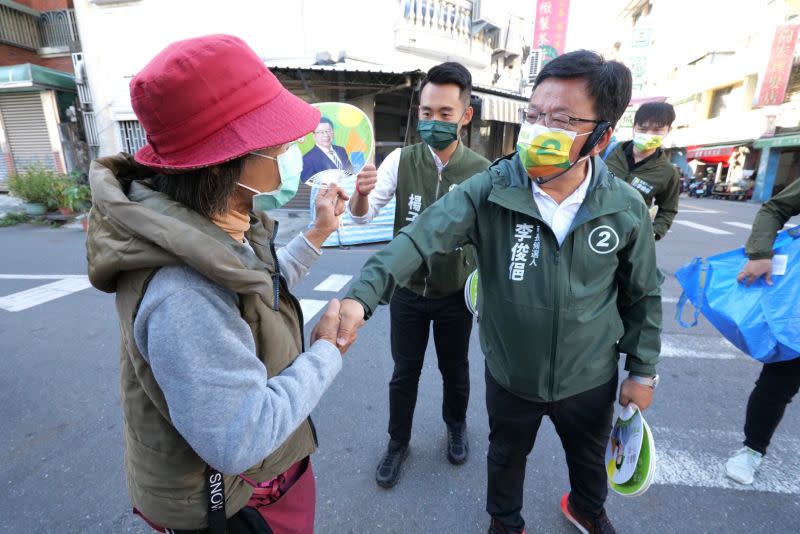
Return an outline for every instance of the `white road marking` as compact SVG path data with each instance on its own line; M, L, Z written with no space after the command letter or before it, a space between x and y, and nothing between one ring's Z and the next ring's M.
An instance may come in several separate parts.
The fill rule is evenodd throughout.
M662 341L661 354L659 356L669 358L687 358L710 359L738 359L740 356L734 353L703 350L695 347L687 347L675 345L666 341Z
M691 204L684 201L680 203L680 212L704 213L711 214L720 213L720 210L714 210L700 207L695 204Z
M742 228L749 230L752 230L752 225L750 224L742 223L738 222L726 221L725 224ZM788 223L787 222L784 226L784 228L792 228L799 225L798 224Z
M752 229L752 225L750 224L738 222L730 221L725 221L724 224L725 224L736 227L745 229L750 230Z
M0 280L52 280L75 279L83 279L87 278L86 275L39 275L17 274L0 274Z
M87 276L82 276L78 278L69 278L63 279L44 285L12 294L4 297L0 297L0 308L10 312L18 312L44 303L91 287L90 283Z
M696 335L685 333L664 333L662 337L662 351L661 356L665 358L696 359L740 360L746 362L751 360L737 348L721 336Z
M737 431L703 430L683 430L653 426L652 430L656 446L657 463L654 483L656 484L766 492L800 495L800 460L796 453L800 445L799 439L776 436L770 446L770 454L766 456L751 486L741 485L727 478L724 472L724 464L733 452L740 447L742 435Z
M683 213L687 213L708 214L712 214L721 213L720 211L716 210L711 210L693 209L691 208L687 209L682 206L680 208L680 212Z
M679 299L675 297L666 297L662 296L662 303L664 303L677 304Z
M720 235L732 235L732 232L727 231L697 223L691 222L692 221L675 220L674 223L678 224L702 231L713 234Z
M800 225L800 222L796 222L798 223L786 223L784 226L784 228L792 228Z
M336 292L340 291L352 278L352 275L332 274L321 283L314 288L315 291Z
M300 299L300 303L304 318L304 324L306 324L321 310L325 307L328 301L321 300L305 299Z

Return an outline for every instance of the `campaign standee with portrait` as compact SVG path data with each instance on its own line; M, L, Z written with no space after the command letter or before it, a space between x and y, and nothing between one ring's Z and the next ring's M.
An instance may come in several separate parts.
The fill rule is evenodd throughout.
M313 208L318 194L330 184L336 184L351 195L356 193L356 176L371 158L374 152L374 130L371 122L365 113L353 105L335 102L313 104L321 113L320 123L315 130L301 139L299 144L303 157L303 187L311 187L310 204ZM348 212L342 215L339 227L324 243L324 247L338 246L389 241L392 237L394 204L387 206L386 213L365 225L355 223ZM314 215L312 208L312 224Z

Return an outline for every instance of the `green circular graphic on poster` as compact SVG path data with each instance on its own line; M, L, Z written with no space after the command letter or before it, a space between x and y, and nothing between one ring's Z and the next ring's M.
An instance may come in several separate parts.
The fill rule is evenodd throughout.
M303 168L301 180L308 185L315 188L325 188L330 182L345 186L348 178L353 178L364 167L371 157L374 146L374 136L371 122L364 112L353 105L341 103L318 103L313 105L321 111L320 122L314 130L299 141L300 148L303 155Z

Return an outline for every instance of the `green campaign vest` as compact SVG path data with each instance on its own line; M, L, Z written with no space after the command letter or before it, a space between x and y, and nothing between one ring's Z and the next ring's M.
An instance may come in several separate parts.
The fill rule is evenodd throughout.
M404 147L401 151L396 192L396 207L394 227L395 236L405 226L412 223L421 212L456 186L488 168L490 162L460 143L440 175L431 152L426 144L420 143ZM406 287L419 295L434 298L448 296L462 291L467 277L476 267L473 247L467 246L444 254L435 254L415 273Z

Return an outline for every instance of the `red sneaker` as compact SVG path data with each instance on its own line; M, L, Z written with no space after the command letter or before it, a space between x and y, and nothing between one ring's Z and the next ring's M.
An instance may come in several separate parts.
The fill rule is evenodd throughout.
M569 501L569 493L566 493L562 496L560 504L561 510L565 517L583 534L616 534L616 531L603 510L602 515L593 521L581 516L572 506Z

